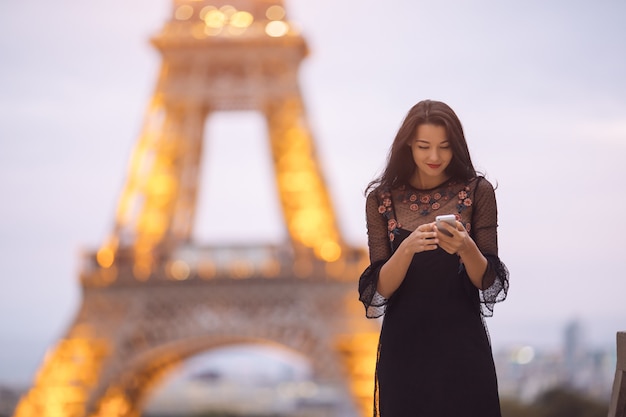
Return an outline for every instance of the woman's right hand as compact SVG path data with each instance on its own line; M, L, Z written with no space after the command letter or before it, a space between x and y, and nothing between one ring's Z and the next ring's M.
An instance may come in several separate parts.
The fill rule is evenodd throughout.
M437 249L439 240L436 237L436 233L434 229L434 223L430 223L421 225L406 238L403 241L388 261L381 267L377 289L380 295L388 299L398 288L405 278L408 269L412 261L414 254Z
M418 253L437 249L439 241L436 237L436 233L434 228L435 222L421 225L410 234L403 242L406 251L412 253Z

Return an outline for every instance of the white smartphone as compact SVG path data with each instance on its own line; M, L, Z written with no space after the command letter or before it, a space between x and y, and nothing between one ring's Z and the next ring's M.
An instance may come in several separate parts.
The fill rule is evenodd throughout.
M456 223L456 217L453 213L448 215L440 215L435 218L436 222L437 230L444 234L448 236L452 236L452 234L446 230L442 224L443 222L447 223L453 227L455 229L457 228Z

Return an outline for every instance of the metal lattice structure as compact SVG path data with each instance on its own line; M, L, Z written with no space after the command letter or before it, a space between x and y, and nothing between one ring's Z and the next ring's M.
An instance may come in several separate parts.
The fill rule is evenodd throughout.
M20 400L15 417L137 417L152 388L185 359L213 348L249 342L277 344L310 358L315 378L343 390L354 402L355 414L367 415L372 401L377 325L364 319L356 294L356 279L367 263L363 250L346 245L338 229L328 190L321 172L298 83L298 69L307 52L306 42L289 21L282 0L174 0L171 18L152 42L162 55L162 67L131 162L126 183L119 202L113 232L99 250L86 255L81 275L82 305L66 333L46 357L29 392ZM205 123L213 112L250 109L261 113L266 119L278 193L289 238L283 246L200 247L192 241Z

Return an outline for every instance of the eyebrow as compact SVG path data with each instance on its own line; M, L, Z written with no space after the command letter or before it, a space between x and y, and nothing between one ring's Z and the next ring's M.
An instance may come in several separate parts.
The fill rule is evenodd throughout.
M428 144L431 144L431 142L423 139L416 139L416 142L420 142ZM439 143L440 145L443 144L448 144L451 142L448 140L446 140Z

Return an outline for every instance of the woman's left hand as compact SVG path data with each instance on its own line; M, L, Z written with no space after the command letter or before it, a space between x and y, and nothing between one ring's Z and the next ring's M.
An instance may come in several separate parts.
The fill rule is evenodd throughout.
M458 254L468 247L468 239L471 239L464 226L458 221L456 221L456 229L452 226L444 222L441 223L443 228L451 233L452 237L447 235L441 231L435 226L436 236L438 240L438 245L447 252L451 254Z

